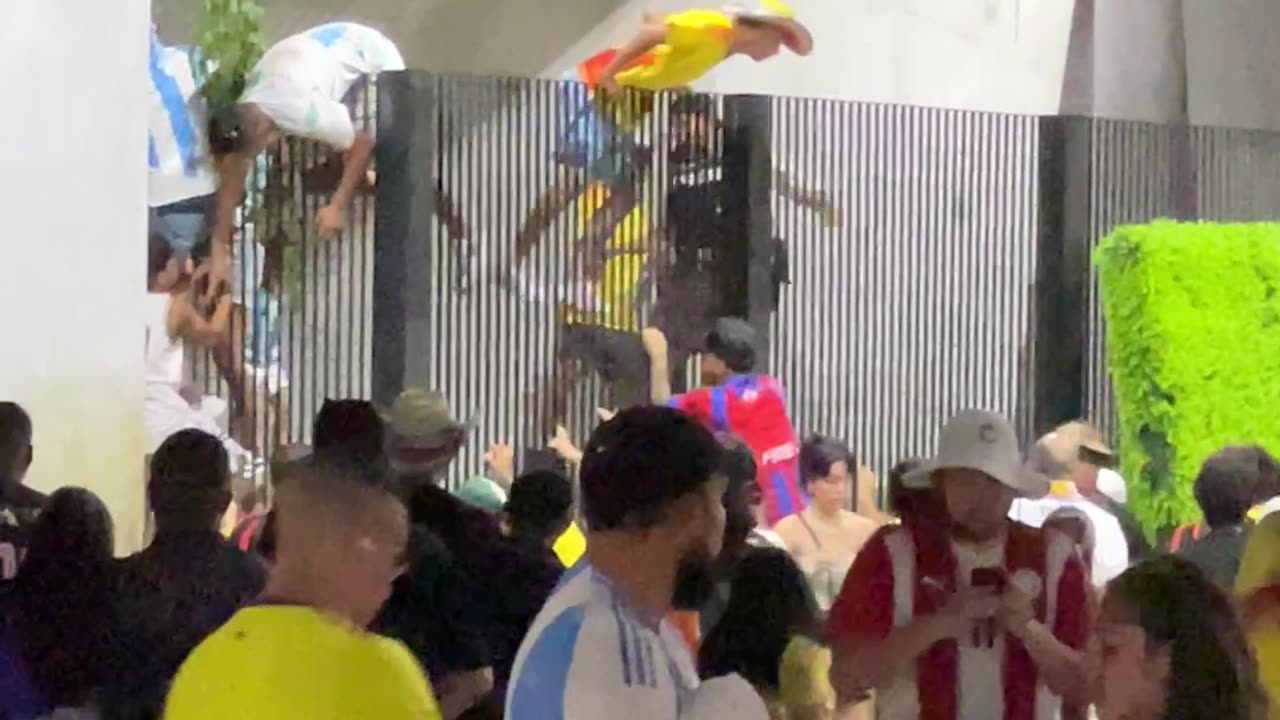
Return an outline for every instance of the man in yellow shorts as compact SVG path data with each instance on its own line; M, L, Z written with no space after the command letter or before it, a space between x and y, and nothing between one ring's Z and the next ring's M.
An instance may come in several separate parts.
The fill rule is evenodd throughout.
M636 155L644 153L629 140L635 125L652 111L652 92L685 88L733 55L743 55L760 62L776 55L783 45L799 56L809 55L814 42L809 31L781 0L762 0L756 9L731 7L721 11L697 9L666 15L647 14L639 32L623 45L599 53L581 63L563 76L561 117L566 124L555 150L555 161L574 172L565 174L560 183L544 194L524 224L517 239L516 265L524 261L543 233L589 181L603 181L611 188L609 207L599 215L600 223L610 223L634 204ZM591 236L604 237L599 231Z
M408 534L407 513L381 472L344 460L314 456L299 471L301 481L281 485L276 500L278 519L276 562L261 601L240 611L196 648L180 668L166 701L165 720L216 720L249 716L261 720L346 720L354 718L441 720L428 680L408 649L394 640L374 635L365 630L385 601L404 564Z

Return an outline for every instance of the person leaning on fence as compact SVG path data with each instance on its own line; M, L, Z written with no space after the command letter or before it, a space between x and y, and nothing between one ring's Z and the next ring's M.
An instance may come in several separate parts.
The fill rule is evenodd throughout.
M357 127L344 99L356 82L384 71L403 70L406 65L397 47L380 32L353 22L328 23L289 37L270 48L247 77L239 80L244 92L210 108L209 133L211 151L222 159L223 180L219 186L213 232L215 279L228 279L234 215L253 159L279 134L315 140L346 154L341 179L328 204L319 209L316 220L321 237L337 235L346 224L346 211L360 186L366 182L375 139L367 131Z
M745 55L759 62L775 56L783 45L801 57L812 51L813 39L808 29L796 19L794 11L779 0L763 0L755 10L731 6L722 10L695 9L666 15L646 14L639 32L621 46L596 53L564 74L561 116L567 123L555 150L555 161L623 191L634 149L626 139L637 123L652 111L652 99L646 94L687 87L733 55ZM567 203L581 191L583 178L569 179L542 196L523 226L517 244L517 264L533 248L537 237L550 227ZM614 193L620 203L633 192Z

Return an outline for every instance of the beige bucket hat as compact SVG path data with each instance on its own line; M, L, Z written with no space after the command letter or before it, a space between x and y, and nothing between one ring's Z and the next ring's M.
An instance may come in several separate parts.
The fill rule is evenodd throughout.
M941 431L936 454L918 469L902 478L907 487L920 489L929 487L933 472L946 469L970 469L982 472L1014 491L1021 497L1032 499L1044 497L1050 491L1050 482L1046 477L1029 469L1024 463L1015 431L1005 418L993 412L972 409L962 411L949 420Z

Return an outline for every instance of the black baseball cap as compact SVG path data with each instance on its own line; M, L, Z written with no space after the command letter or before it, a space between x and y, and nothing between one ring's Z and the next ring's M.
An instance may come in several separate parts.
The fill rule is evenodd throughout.
M735 372L748 372L754 368L756 357L756 333L750 324L740 318L730 317L722 317L717 320L705 340L705 351L716 356Z
M585 447L580 474L583 509L590 530L646 529L660 523L665 509L678 499L700 490L721 467L723 448L710 431L680 410L658 406L639 406L626 409L596 428Z

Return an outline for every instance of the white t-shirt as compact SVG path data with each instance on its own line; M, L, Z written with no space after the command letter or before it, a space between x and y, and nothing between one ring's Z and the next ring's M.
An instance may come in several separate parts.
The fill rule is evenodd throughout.
M1095 544L1091 565L1091 582L1096 587L1102 587L1126 570L1129 564L1129 551L1126 537L1118 519L1100 507L1077 494L1073 497L1063 498L1051 496L1035 500L1016 499L1009 512L1009 518L1037 528L1042 527L1045 520L1056 510L1066 507L1076 508L1086 514L1094 528Z
M357 80L383 71L404 70L405 63L395 44L376 30L350 22L337 22L323 25L284 39L269 49L252 72L242 102L256 104L284 133L320 141L342 151L350 148L356 137L350 111L342 102Z
M210 194L217 190L217 176L211 165L207 142L206 113L203 100L199 94L191 63L190 51L186 48L165 46L153 29L150 44L148 77L150 81L148 116L148 161L149 171L148 206L157 207Z
M569 570L536 618L519 649L508 686L505 717L509 720L675 720L692 707L699 681L694 662L678 631L665 621L655 624L641 617L612 586L610 582L584 561Z

